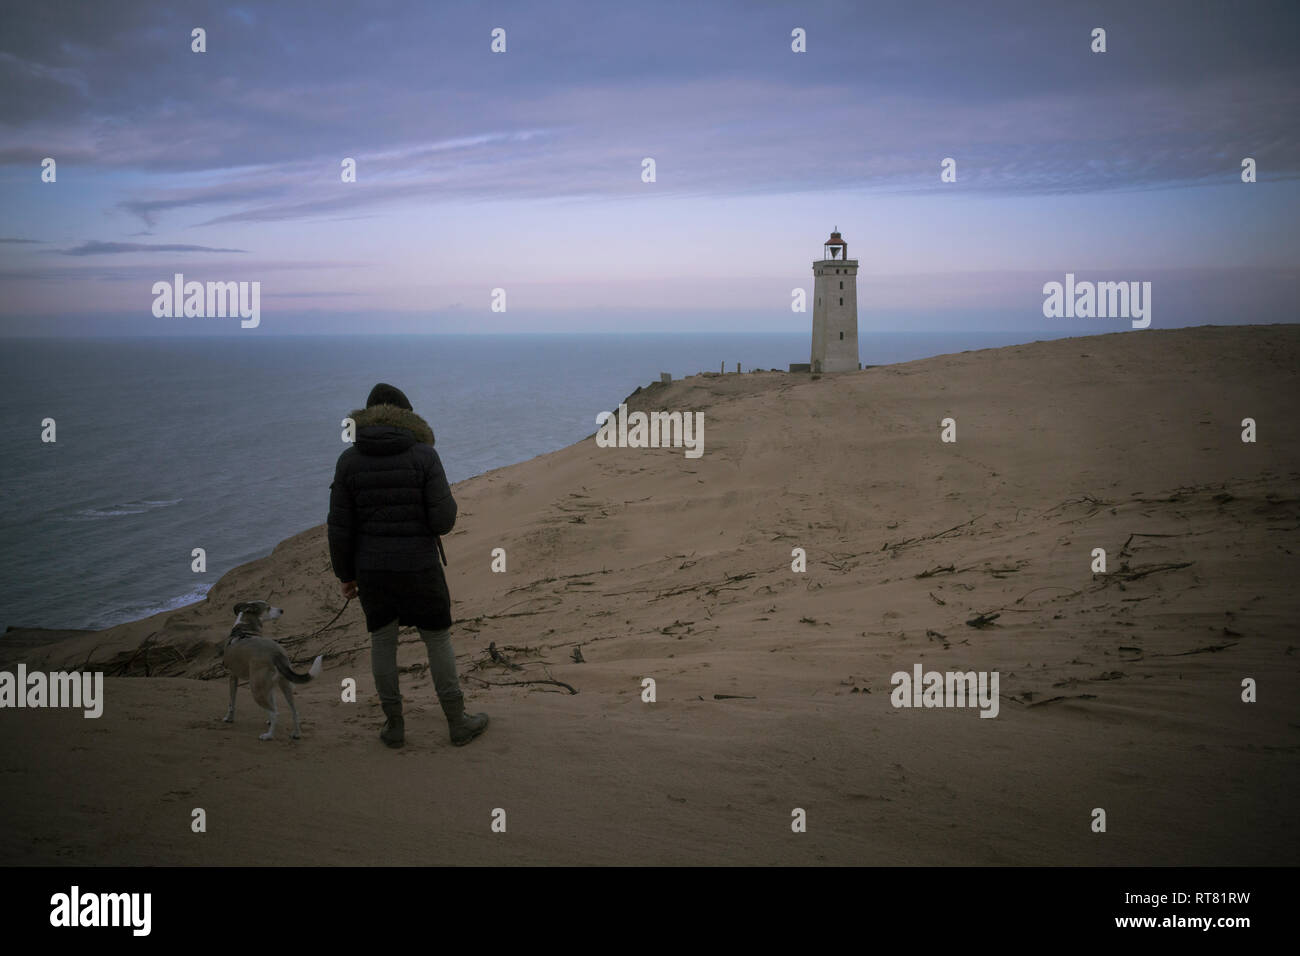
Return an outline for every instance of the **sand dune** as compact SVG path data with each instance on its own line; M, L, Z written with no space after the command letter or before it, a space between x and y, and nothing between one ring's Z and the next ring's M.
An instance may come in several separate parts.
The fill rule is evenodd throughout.
M282 542L269 557L229 571L201 604L24 653L29 668L100 667L110 675L104 717L25 709L2 714L0 859L7 863L1300 864L1291 796L1300 782L1300 656L1296 653L1300 432L1294 412L1300 326L1133 332L966 353L817 379L779 373L703 375L638 391L631 408L704 411L706 453L598 448L592 440L457 484L460 520L446 542L457 648L470 705L493 715L489 733L463 751L450 746L414 633L403 637L409 745L398 753L382 748L360 607L341 608L320 526ZM266 629L301 663L326 653L324 678L299 691L305 737L262 743L246 689L237 723L224 725L225 681L214 649L230 628L232 604L259 596L287 610ZM924 669L1000 672L1000 713L891 707L891 673ZM360 703L339 702L342 678L356 677ZM207 810L208 833L190 832L192 808ZM506 549L508 572L490 573L492 548ZM940 442L940 419L956 419L957 442ZM1092 549L1106 549L1108 574L1091 573ZM1244 677L1258 680L1258 703L1241 702ZM1241 442L1242 418L1256 419L1258 442ZM794 547L807 549L807 573L791 572ZM792 809L807 811L807 833L791 833ZM507 811L507 833L490 831L493 809ZM1089 829L1096 807L1107 810L1107 833ZM656 680L657 702L640 699L645 677ZM491 643L519 669L491 660Z

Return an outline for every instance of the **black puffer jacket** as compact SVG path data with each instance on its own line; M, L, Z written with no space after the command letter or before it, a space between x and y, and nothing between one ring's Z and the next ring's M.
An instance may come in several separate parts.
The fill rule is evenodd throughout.
M327 530L333 572L342 581L353 581L368 572L417 572L435 569L443 593L446 589L439 559L439 536L451 532L458 512L428 424L415 412L392 405L377 405L350 413L356 425L356 441L339 456L331 489Z

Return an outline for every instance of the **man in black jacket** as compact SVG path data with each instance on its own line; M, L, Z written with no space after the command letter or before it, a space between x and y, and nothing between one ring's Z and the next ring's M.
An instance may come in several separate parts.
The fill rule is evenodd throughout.
M356 440L338 459L331 491L327 527L332 566L345 598L359 597L372 640L372 667L376 688L387 720L379 736L388 746L399 747L405 740L397 664L398 627L417 626L427 649L431 675L455 745L464 745L483 732L489 721L485 714L466 715L450 637L450 597L439 557L442 552L440 537L453 529L457 509L428 424L414 412L404 392L382 382L372 389L364 409L351 412Z

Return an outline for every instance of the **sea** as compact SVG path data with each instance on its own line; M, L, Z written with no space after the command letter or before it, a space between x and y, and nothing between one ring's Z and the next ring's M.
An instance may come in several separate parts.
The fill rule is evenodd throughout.
M341 421L380 380L402 388L431 427L451 482L563 448L596 432L596 416L666 372L678 378L704 371L786 367L807 360L808 334L670 334L426 335L33 339L0 339L0 634L7 627L100 629L196 602L227 570L268 554L279 541L324 522L334 464L343 446ZM983 331L864 334L860 350L867 364L887 364L954 352L1018 344L1050 335ZM206 553L206 571L191 570L196 547Z

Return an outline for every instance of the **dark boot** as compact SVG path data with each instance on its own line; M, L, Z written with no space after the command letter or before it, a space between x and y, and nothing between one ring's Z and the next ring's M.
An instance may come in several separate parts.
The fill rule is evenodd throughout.
M465 714L463 694L449 695L439 700L448 721L452 743L457 746L463 746L471 741L485 730L489 722L488 716L484 713L472 714Z
M396 704L381 704L382 708L387 718L386 722L380 733L381 740L390 747L394 748L401 747L404 742L404 722L402 714L402 706L400 702Z

